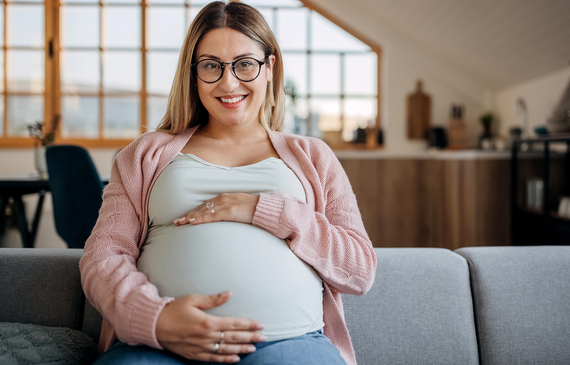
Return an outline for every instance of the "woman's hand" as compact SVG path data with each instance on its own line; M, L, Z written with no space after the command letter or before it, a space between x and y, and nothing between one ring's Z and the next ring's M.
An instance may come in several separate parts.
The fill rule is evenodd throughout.
M217 307L228 301L231 295L229 291L215 295L189 295L176 299L165 306L159 315L156 326L156 335L159 343L165 348L186 358L207 362L234 363L241 359L236 354L254 352L255 348L251 343L266 341L265 335L256 331L263 329L263 324L252 320L228 317L219 317L206 314L203 310ZM215 354L212 352L216 343L220 344Z
M173 221L174 225L194 224L207 223L221 221L230 221L251 224L256 206L259 200L259 196L243 193L222 193L222 194L205 202L201 205Z

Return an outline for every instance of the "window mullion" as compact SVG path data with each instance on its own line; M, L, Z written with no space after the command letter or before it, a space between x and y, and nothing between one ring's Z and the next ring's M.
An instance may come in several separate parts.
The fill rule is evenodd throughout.
M103 18L104 16L104 5L101 0L99 3L99 60L100 58L99 67L99 132L99 140L104 140L104 99L103 84L104 52L104 28Z
M147 63L146 30L146 8L147 10L146 0L141 0L141 28L142 26L141 35L141 75L142 79L141 83L140 100L140 132L141 134L146 132L148 123L147 112L147 95L148 97L147 88L147 80L146 75Z

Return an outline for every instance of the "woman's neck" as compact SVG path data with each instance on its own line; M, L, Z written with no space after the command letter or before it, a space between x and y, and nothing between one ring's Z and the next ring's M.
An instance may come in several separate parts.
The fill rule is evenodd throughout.
M237 144L250 143L258 141L261 139L267 138L267 134L264 128L258 122L249 126L241 126L229 127L225 125L218 125L215 123L209 123L199 129L206 136L215 140L226 143Z

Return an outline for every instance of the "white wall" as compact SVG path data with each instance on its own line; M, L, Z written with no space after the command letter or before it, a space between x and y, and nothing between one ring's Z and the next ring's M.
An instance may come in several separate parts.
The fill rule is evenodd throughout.
M15 175L16 176L26 176L35 172L33 153L33 149L0 149L0 175L5 176ZM48 193L45 198L39 227L35 247L50 248L65 248L67 247L63 240L57 235L53 218L53 210L51 202L51 195ZM106 177L110 176L112 161L117 149L91 149L89 152L98 171L102 177ZM2 237L1 244L2 247L22 247L22 243L18 231L14 229L9 231ZM38 195L27 195L23 197L29 222L31 222L37 205Z
M465 104L469 143L475 144L482 129L478 122L479 116L493 108L492 90L476 76L467 73L393 28L384 23L372 13L366 11L366 3L362 1L328 0L312 0L312 2L329 11L333 16L346 22L350 27L369 38L382 48L382 57L381 114L387 150L410 151L426 150L426 142L408 140L406 134L406 97L415 90L417 79L423 79L425 91L432 96L432 124L448 127L451 104Z
M518 126L522 127L522 121L514 114L514 106L517 99L521 97L526 101L529 117L529 128L530 136L535 136L534 129L537 126L546 126L546 121L559 101L565 89L570 82L570 67L508 88L497 91L495 99L495 106L500 125L499 131L506 136L510 127Z

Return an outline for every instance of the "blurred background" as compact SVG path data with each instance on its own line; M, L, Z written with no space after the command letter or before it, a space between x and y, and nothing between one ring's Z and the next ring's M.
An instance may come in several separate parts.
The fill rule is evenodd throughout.
M566 0L503 1L403 0L399 1L379 0L243 0L261 11L276 35L283 53L288 101L285 131L324 139L336 151L353 184L369 232L378 246L424 246L459 247L470 242L475 245L511 243L509 149L515 137L537 137L563 103L570 80L570 3ZM101 176L109 175L114 154L140 134L155 128L162 118L184 36L195 15L208 1L180 0L32 1L0 1L0 175L35 174L34 146L39 143L30 137L28 125L41 121L47 131L57 116L62 116L54 135L56 144L78 144L88 149ZM45 237L38 246L65 247L53 230L50 204L47 198L38 235ZM17 232L7 230L2 245L18 245ZM31 194L24 197L30 216L38 198ZM433 139L443 129L446 144ZM529 170L526 179L541 173ZM488 126L481 117L492 115Z

